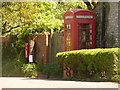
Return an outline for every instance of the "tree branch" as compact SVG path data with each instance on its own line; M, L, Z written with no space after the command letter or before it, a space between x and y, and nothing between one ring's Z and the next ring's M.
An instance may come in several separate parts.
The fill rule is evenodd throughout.
M3 31L2 34L4 34L10 32L11 32L11 30L19 27L21 25L16 25L18 26L12 27L7 31Z
M94 0L92 0L92 5L94 6L93 11L95 9L98 4L98 2L94 2Z
M87 0L83 2L87 5L87 6L89 10L92 10L92 7L89 1Z

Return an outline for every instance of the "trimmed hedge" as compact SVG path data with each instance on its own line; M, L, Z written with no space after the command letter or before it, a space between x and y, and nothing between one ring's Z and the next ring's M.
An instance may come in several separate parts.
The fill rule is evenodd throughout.
M54 78L52 77L57 78L61 78L62 76L62 71L63 73L62 69L63 68L59 66L61 65L51 63L51 64L44 65L39 63L35 63L37 64L33 63L31 64L23 64L22 71L24 72L24 76L26 77L35 78L39 77L39 76L41 73L47 76L45 77L48 78L52 78L50 77Z
M108 49L87 49L71 51L58 53L56 56L57 62L59 64L63 64L63 63L68 67L74 70L76 73L75 72L76 77L80 79L85 78L89 78L102 79L102 77L105 77L103 78L107 80L111 80L115 77L113 76L118 74L118 65L119 59L118 59L120 55L119 53L118 55L118 48L110 48ZM120 72L119 73L120 75ZM115 78L116 80L116 77Z

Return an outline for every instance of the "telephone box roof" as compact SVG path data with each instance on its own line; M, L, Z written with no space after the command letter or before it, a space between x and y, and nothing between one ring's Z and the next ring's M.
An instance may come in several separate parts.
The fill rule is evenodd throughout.
M84 11L91 12L91 11L84 9L75 9L71 11L74 13L81 11Z

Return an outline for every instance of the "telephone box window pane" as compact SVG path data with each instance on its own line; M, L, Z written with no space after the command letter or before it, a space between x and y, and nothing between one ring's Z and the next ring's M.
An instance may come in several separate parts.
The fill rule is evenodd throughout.
M67 36L66 39L67 41L70 40L70 36Z
M87 46L91 47L92 46L92 42L87 42Z
M92 40L92 36L90 35L82 35L81 37L80 35L80 40Z
M70 37L71 33L70 30L66 30L66 40L70 40L72 38Z
M82 41L81 44L81 46L86 46L86 41Z
M70 41L66 41L66 45L69 46L70 46Z
M70 41L66 41L66 50L69 51L70 49L71 42Z
M80 36L80 40L86 40L86 36Z
M70 51L71 44L70 40L71 42L71 31L72 30L68 29L66 31L66 51ZM69 26L69 25L68 24L68 26Z
M66 24L66 29L71 29L71 24Z
M82 41L81 43L80 41L80 46L84 47L88 48L86 47L91 47L92 46L92 42L90 41Z
M80 34L84 34L82 35L88 34L92 34L92 31L90 30L79 30Z
M87 35L86 36L86 40L92 40L92 36L90 35L91 36Z
M66 35L70 35L70 30L66 30Z
M91 24L85 23L83 24L79 23L78 26L78 28L91 28Z
M67 46L66 51L70 51L70 47L68 47Z

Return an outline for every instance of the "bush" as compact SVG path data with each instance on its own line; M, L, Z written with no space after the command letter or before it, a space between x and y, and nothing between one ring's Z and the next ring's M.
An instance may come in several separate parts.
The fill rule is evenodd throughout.
M22 68L22 69L24 73L25 77L30 77L34 78L38 76L40 73L46 75L47 77L48 78L52 78L50 77L54 78L52 77L56 78L60 78L62 75L62 67L61 69L60 65L54 64L49 64L45 65L41 64L24 64Z
M22 68L23 73L24 71L24 76L26 77L30 77L34 78L38 76L39 72L41 72L43 68L43 65L41 64L36 64L32 63L34 64L24 64Z
M17 39L16 36L11 36L10 39L10 41L2 43L2 76L5 77L19 76L17 77L22 76L23 76L22 69L21 71L22 64L25 62L22 60L26 59L24 57L24 49L18 50L20 48L17 48L15 42L16 44Z
M75 74L77 78L81 79L86 78L98 79L99 80L103 79L104 76L104 79L108 80L112 80L112 77L118 73L117 70L118 72L118 64L119 60L118 59L120 55L118 53L118 48L111 48L109 49L87 49L72 51L58 53L56 56L58 65L59 64L63 64L63 63L68 67L72 69L76 72Z

